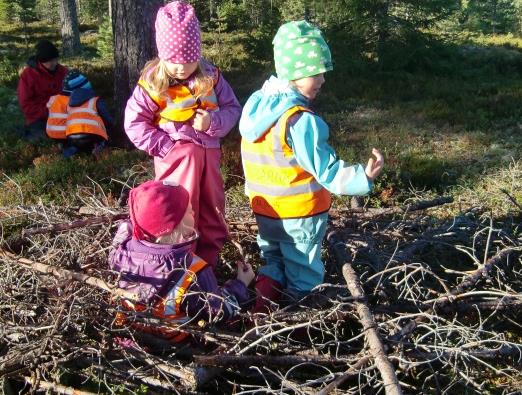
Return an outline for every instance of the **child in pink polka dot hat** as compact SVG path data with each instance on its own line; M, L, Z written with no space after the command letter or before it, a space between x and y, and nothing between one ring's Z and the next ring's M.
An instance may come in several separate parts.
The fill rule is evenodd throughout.
M224 187L220 169L220 140L227 135L239 119L241 108L233 91L216 66L212 65L201 57L201 36L199 23L193 6L182 1L174 1L158 9L155 25L155 32L158 57L146 63L136 87L126 106L124 127L129 138L136 147L145 151L154 157L155 179L175 182L182 185L189 193L197 229L200 237L193 251L211 265L216 265L219 253L227 237L226 224L223 214L225 209Z

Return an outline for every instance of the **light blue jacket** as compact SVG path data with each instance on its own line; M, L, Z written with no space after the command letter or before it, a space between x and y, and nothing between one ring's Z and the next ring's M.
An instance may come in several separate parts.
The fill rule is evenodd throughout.
M292 119L288 129L287 142L292 149L299 165L308 172L325 188L333 194L346 195L365 195L371 190L372 184L367 178L362 164L350 165L338 158L334 150L328 143L329 129L326 123L317 115L307 112L303 112ZM290 108L298 105L309 107L308 100L290 85L288 81L280 80L273 76L265 82L261 89L252 94L244 106L239 124L240 132L243 138L253 142L261 136ZM326 227L327 213L305 218L278 220L257 216L261 237L269 240L290 242L317 243L323 238Z

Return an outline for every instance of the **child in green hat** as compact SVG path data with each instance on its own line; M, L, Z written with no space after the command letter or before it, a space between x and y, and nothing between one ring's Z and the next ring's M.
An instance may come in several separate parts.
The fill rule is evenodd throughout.
M278 302L283 291L294 298L301 298L324 280L324 265L321 259L321 244L325 235L331 199L330 194L365 195L372 189L374 179L382 172L384 161L380 152L374 148L366 168L359 164L350 165L338 158L334 150L328 143L329 129L326 123L310 109L310 103L316 96L325 81L324 74L332 69L331 53L319 29L305 21L294 21L281 25L273 41L275 66L278 77L272 76L248 100L243 110L239 126L242 137L241 152L245 178L245 188L255 215L259 230L257 241L266 264L260 268L256 283L257 297L254 312L267 312L271 302Z

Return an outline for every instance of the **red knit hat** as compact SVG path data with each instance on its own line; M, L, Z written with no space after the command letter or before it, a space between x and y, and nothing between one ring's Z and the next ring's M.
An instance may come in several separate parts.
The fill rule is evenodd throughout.
M184 187L171 182L163 181L148 181L130 190L128 203L131 222L133 226L133 237L139 240L155 241L159 237L169 233L173 231L183 218L188 206L189 198L189 193Z
M160 8L157 14L155 25L156 33L156 42L159 58L168 62L181 64L199 61L201 54L201 42L199 22L194 9L191 5L181 1L174 1Z

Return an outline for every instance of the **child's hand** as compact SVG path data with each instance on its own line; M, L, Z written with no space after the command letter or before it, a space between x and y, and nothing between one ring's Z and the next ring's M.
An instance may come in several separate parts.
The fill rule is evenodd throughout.
M192 120L192 127L196 130L202 132L206 131L210 127L211 119L211 115L208 111L198 108Z
M375 159L372 157L369 158L365 171L367 178L372 181L380 174L383 168L384 164L384 160L383 156L379 150L373 148L372 153L375 157Z
M237 279L244 283L246 287L250 284L255 277L255 274L250 264L244 263L240 261L237 262L238 268L237 275Z

